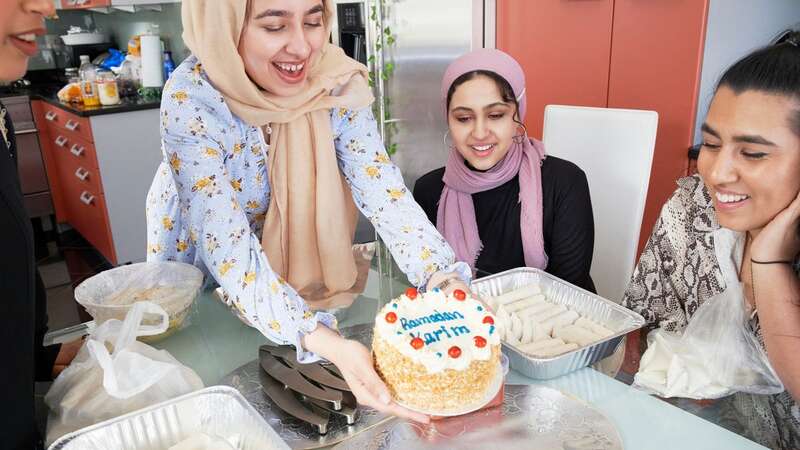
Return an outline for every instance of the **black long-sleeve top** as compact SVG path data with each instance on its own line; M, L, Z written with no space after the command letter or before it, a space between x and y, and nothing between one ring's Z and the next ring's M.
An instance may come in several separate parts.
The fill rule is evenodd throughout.
M0 340L3 344L2 365L0 372L0 404L5 409L0 425L0 447L11 449L33 449L42 446L36 426L34 411L34 381L50 380L54 362L60 346L43 347L42 342L47 329L46 292L36 267L33 234L29 219L25 209L17 169L17 151L14 138L14 128L9 117L5 117L9 146L0 134ZM0 103L0 112L4 109Z
M543 231L545 251L549 258L546 272L595 293L595 288L590 275L594 241L594 224L588 183L584 172L573 163L549 155L542 163ZM520 225L521 205L518 201L520 188L518 177L516 176L507 182L493 189L472 195L479 235L484 246L476 262L477 277L525 266ZM413 195L432 223L436 224L438 205L444 185L443 178L444 168L440 168L421 177L415 184Z

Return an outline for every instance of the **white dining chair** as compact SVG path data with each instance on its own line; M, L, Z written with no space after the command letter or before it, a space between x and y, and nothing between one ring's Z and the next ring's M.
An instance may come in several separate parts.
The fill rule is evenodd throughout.
M650 175L659 115L653 111L554 105L547 105L544 113L543 141L547 153L573 162L586 173L590 190L595 227L595 241L591 274L599 295L615 302L620 302L634 268Z

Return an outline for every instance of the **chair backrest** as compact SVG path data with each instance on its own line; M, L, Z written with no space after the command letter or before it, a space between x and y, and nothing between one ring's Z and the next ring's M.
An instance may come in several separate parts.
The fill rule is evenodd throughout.
M648 188L659 115L654 111L552 105L546 105L544 118L543 141L547 153L573 162L586 173L590 190L595 226L595 241L591 274L599 295L619 303L633 271Z

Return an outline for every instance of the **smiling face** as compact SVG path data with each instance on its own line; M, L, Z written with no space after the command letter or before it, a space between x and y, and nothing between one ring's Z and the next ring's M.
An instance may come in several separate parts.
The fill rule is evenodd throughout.
M460 154L476 170L489 170L505 157L513 141L518 125L513 119L517 109L514 104L503 99L497 83L486 75L479 75L457 86L452 95L448 110L448 125L453 143Z
M781 95L748 89L738 94L724 84L716 93L703 126L703 145L698 162L698 169L712 197L719 225L732 230L757 232L788 205L800 191L800 137L792 130L791 121L800 106L797 100Z
M0 0L0 81L13 81L22 77L26 73L28 60L37 53L36 36L45 34L44 17L52 16L55 12L52 0Z
M263 89L277 96L291 96L300 92L306 87L310 62L314 60L328 37L324 21L324 6L321 0L250 0L248 14L240 39L238 50L244 62L246 74Z

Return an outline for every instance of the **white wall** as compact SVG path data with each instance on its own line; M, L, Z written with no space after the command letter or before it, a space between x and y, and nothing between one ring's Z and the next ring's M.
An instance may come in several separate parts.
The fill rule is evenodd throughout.
M800 0L711 0L710 5L699 96L694 142L699 143L702 137L699 129L705 118L716 85L724 70L751 51L767 44L782 31L788 28L800 28Z

